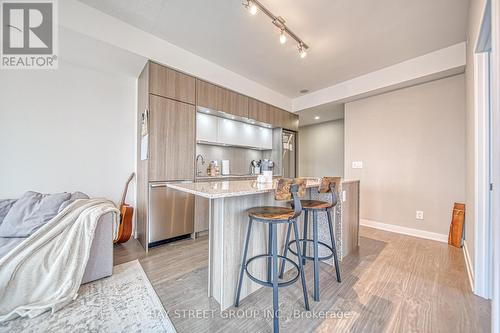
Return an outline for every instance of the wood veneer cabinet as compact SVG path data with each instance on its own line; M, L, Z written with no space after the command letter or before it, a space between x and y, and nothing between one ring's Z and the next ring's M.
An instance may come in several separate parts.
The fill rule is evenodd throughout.
M296 114L279 109L280 113L280 121L281 125L280 127L291 130L296 131L298 131L299 123L299 116Z
M221 105L220 110L240 117L248 118L248 102L249 98L248 97L226 89L220 88L219 98Z
M237 93L228 89L223 88L205 81L197 79L196 81L197 97L196 104L199 106L208 108L213 110L222 111L237 116L247 118L248 116L248 97Z
M197 79L196 82L196 90L197 94L196 105L208 108L213 110L217 110L218 106L218 87L210 83Z
M149 64L149 93L195 105L196 100L196 79L193 77L158 64L151 62Z
M299 116L295 114L281 109L271 105L269 107L269 112L271 119L270 123L276 127L282 127L282 128L294 131L298 131L299 127Z
M249 102L249 114L248 118L261 122L268 123L268 124L277 125L274 113L271 112L271 105L257 100L250 97Z
M273 125L273 127L281 127L289 130L298 131L298 115L278 108L276 107L252 98L249 98L249 118L261 122L267 123Z
M195 143L196 130L195 123L196 112L195 106L188 104L161 97L150 95L150 124L149 131L150 135L149 146L150 157L149 164L149 180L152 181L192 180L195 173L194 167Z

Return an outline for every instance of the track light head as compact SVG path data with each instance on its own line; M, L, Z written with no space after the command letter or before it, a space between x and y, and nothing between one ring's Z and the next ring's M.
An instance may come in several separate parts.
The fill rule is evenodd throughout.
M287 40L287 35L286 37L285 31L286 30L282 29L280 34L280 38L279 39L281 44L285 44Z
M256 15L258 11L258 8L256 4L251 0L247 0L245 4L244 2L243 4L247 9L251 15Z
M307 55L306 49L305 48L303 44L301 42L298 47L299 54L301 58L305 58Z

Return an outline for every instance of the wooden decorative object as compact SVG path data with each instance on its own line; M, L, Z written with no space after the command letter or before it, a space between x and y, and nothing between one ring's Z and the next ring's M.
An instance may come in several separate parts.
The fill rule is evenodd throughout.
M464 227L465 209L465 204L455 203L453 211L449 234L448 243L450 245L461 248L463 245L463 231Z

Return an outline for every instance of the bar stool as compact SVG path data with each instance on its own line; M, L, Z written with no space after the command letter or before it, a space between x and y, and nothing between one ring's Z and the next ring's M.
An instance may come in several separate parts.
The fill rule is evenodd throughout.
M263 286L273 288L273 325L275 333L279 333L279 317L278 288L288 286L296 282L300 275L304 297L305 308L309 311L309 304L304 273L302 255L298 253L298 263L296 263L284 255L278 255L277 234L277 224L288 224L288 232L293 226L295 238L299 237L297 222L297 217L302 213L302 206L299 198L305 194L306 182L301 179L279 179L275 195L275 200L282 201L288 201L293 200L294 204L294 209L270 206L252 208L247 211L249 216L249 221L244 248L242 263L240 271L235 303L235 307L239 307L240 296L244 272L253 281ZM269 227L269 238L268 253L255 256L247 260L247 255L252 226L254 222L266 223ZM249 273L248 266L251 262L260 258L267 258L268 272L267 281L260 280ZM289 281L279 282L278 271L278 258L288 262L294 266L297 271L297 275Z
M320 185L318 189L318 193L331 193L332 198L331 202L315 200L301 200L302 209L305 211L303 238L300 238L297 244L297 240L289 241L290 233L290 225L288 228L286 238L286 244L284 252L285 258L288 250L303 260L304 266L307 260L312 260L314 263L314 300L319 302L320 298L319 279L319 262L333 257L334 261L337 281L341 283L341 276L337 253L331 214L332 209L337 205L337 184L340 183L340 177L323 177ZM331 246L318 240L318 223L317 218L318 212L326 212L327 216ZM311 210L313 214L313 239L308 239L308 218ZM331 254L326 256L320 257L318 253L320 244L330 250ZM306 247L307 243L313 243L313 256L306 256ZM282 277L285 269L285 261L282 259L280 270L280 277ZM296 252L291 248L291 244L296 244ZM301 253L299 244L302 244L302 255ZM292 202L292 207L296 204Z

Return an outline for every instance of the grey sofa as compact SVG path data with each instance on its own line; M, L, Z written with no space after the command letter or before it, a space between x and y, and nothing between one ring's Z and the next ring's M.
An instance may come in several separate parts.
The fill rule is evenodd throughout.
M97 280L98 279L112 275L113 261L113 223L114 213L107 213L100 218L97 224L93 241L91 246L89 259L87 263L82 281L82 284ZM14 236L16 238L10 237L3 237L0 234L0 259L12 249L24 240L26 235ZM0 225L4 221L0 218ZM4 203L10 200L3 200Z
M89 259L85 271L82 281L82 284L94 281L98 279L112 275L113 261L113 213L108 213L103 215L98 222L95 232L94 239L91 246Z

